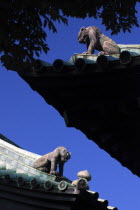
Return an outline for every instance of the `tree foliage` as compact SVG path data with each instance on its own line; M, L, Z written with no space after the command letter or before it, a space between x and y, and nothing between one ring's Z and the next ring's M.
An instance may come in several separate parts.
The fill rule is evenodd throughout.
M55 33L57 31L54 25L53 21L57 20L67 24L67 19L63 17L60 13L59 9L53 7L48 3L45 8L34 7L31 5L27 5L30 7L27 7L26 2L18 1L7 1L9 2L8 6L6 3L5 7L1 8L0 9L1 28L0 29L0 50L2 54L1 59L2 62L9 70L14 63L17 67L25 62L27 63L34 62L34 58L33 58L35 54L39 57L41 51L47 52L49 50L48 46L46 42L47 35L44 29L46 26ZM18 5L18 3L23 3L23 5L21 4Z
M103 9L100 15L98 16L102 18L102 23L106 26L106 30L112 30L112 34L117 34L122 28L123 32L129 31L127 32L131 32L131 30L130 30L134 25L138 27L139 27L138 21L136 16L137 12L135 8L136 2L135 0L130 0L129 2L125 0L122 1L118 0L114 1L110 1L109 5L107 2L109 1L106 1L106 4L103 5Z
M67 1L59 0L0 0L0 18L1 22L0 33L0 50L2 55L1 60L4 66L8 69L10 69L14 62L17 66L23 64L23 62L29 63L34 61L34 55L39 56L41 51L47 53L49 49L46 43L47 34L45 28L46 27L54 32L58 31L57 30L54 25L54 21L58 21L67 24L66 16L85 18L86 16L97 18L102 18L102 23L106 26L106 30L111 30L113 34L117 34L121 30L130 32L131 26L139 26L136 16L137 11L135 10L136 3L140 1L140 0L98 0L65 0Z

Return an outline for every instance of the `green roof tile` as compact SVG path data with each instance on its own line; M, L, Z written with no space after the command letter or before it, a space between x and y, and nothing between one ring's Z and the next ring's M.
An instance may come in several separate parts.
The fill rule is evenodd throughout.
M26 190L24 189L32 190L36 192L50 192L56 194L57 192L57 196L55 196L56 201L57 200L61 200L56 197L59 196L61 192L62 194L61 198L63 201L63 196L66 194L71 195L75 195L80 196L80 190L77 189L77 187L72 185L70 180L69 179L60 177L48 174L33 168L31 162L35 156L40 157L41 156L31 153L33 157L29 158L29 152L19 148L12 145L12 148L9 143L5 143L1 138L0 143L0 189L2 185L13 187L15 187ZM94 199L103 210L117 210L116 208L112 207L107 207L108 203L108 201L102 199L98 199L98 193L84 190L86 192L91 196L91 199ZM82 184L84 182L84 178L80 178ZM47 196L49 196L48 193Z

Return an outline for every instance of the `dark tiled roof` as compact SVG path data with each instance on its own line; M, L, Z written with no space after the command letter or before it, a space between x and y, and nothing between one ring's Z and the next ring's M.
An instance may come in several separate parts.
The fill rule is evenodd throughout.
M33 168L34 161L40 157L39 155L32 153L17 147L0 139L0 191L4 193L0 194L0 198L13 200L14 201L28 204L32 201L32 205L44 207L55 209L80 209L80 207L70 208L74 204L80 206L82 201L86 205L87 202L89 202L98 209L107 210L117 210L116 208L108 206L108 201L98 198L98 193L81 189L79 189L71 184L72 182L68 179L63 177L63 178L47 174ZM37 199L41 199L41 201L37 204ZM23 199L26 194L26 200Z
M57 58L52 65L43 61L37 60L37 66L33 68L28 68L20 69L19 74L31 87L32 89L36 91L45 99L47 103L53 106L63 116L67 126L70 127L74 127L81 130L87 137L97 143L102 149L106 150L109 154L120 162L124 166L130 169L134 173L140 176L140 166L139 149L140 145L139 141L140 137L140 107L140 94L139 90L140 86L139 76L140 68L140 45L131 45L125 46L121 45L122 49L121 55L103 56L74 54L68 63Z

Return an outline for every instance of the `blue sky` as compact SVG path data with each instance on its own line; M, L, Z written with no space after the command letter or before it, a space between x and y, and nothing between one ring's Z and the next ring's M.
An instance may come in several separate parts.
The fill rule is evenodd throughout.
M119 208L119 210L140 210L140 182L139 178L131 173L128 169L124 167L117 161L111 157L105 151L101 149L93 142L87 139L84 134L74 128L67 128L63 119L55 109L46 103L41 96L30 88L28 84L23 81L17 74L16 72L8 71L1 66L0 69L0 132L7 137L25 149L32 152L42 155L53 150L58 146L64 146L72 153L72 157L68 162L65 167L64 175L73 180L77 179L77 172L87 169L92 174L92 180L89 182L90 190L99 192L101 198L109 200L109 205L115 206ZM140 29L135 27L133 28L131 33L120 33L111 37L111 31L105 31L105 27L101 23L100 19L96 20L92 18L82 19L69 18L69 25L60 24L56 23L56 26L59 32L54 34L47 29L48 36L47 41L51 50L49 51L47 55L42 54L39 59L52 63L54 60L59 58L68 61L74 53L82 53L87 47L78 43L77 36L79 29L83 26L87 27L92 25L100 28L105 34L113 39L119 44L140 44ZM138 13L138 19L140 25L140 13ZM140 11L140 5L138 5L136 10Z

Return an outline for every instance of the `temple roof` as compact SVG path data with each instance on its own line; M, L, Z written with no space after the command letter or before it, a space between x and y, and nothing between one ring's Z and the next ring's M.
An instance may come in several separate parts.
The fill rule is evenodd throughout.
M36 91L44 98L46 102L54 107L61 115L64 119L67 126L70 127L74 127L80 130L90 139L97 143L99 147L108 152L112 157L116 159L124 166L130 169L136 175L140 176L140 164L139 149L140 145L139 141L140 137L139 127L140 123L140 111L139 107L140 99L139 101L140 94L139 89L140 51L140 45L119 45L121 48L121 54L100 56L92 55L74 54L68 62L63 60L57 59L51 64L37 59L35 67L19 68L19 75L29 84L32 89Z
M82 189L79 184L79 188L73 185L72 186L72 181L64 177L60 177L48 174L34 168L33 167L35 160L41 156L36 154L29 152L14 145L5 141L6 138L0 140L0 191L4 193L0 194L0 199L2 198L20 202L23 203L28 204L32 201L32 205L54 209L72 209L79 210L83 208L79 206L91 204L91 208L96 207L96 209L105 210L118 210L114 207L108 206L108 201L99 198L99 193L83 189ZM37 201L41 198L42 200L37 205ZM28 198L24 199L25 193Z

